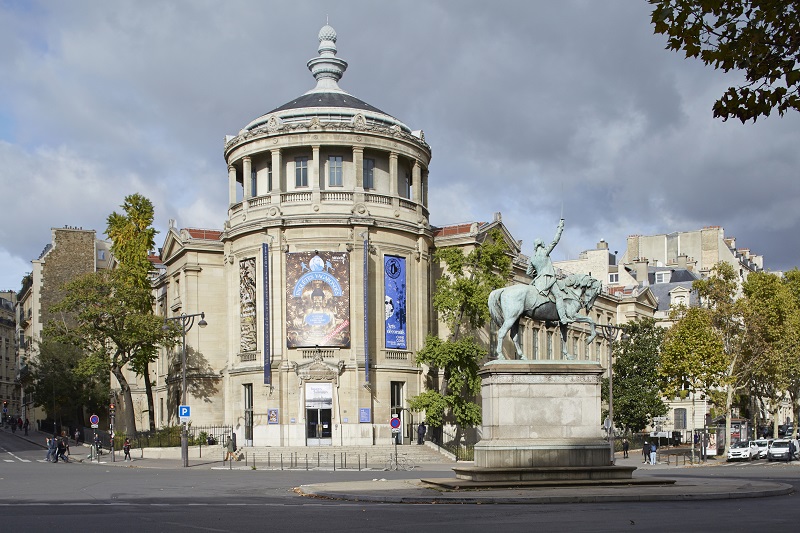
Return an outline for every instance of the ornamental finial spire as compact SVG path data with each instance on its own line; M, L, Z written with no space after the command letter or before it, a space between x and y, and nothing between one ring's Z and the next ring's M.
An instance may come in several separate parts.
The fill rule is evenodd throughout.
M326 15L326 25L322 27L319 32L318 37L320 44L318 50L319 56L308 61L307 66L316 79L317 83L316 87L308 93L319 92L344 92L338 87L338 83L347 67L347 62L342 59L336 57L336 44L337 36L335 30L328 24Z

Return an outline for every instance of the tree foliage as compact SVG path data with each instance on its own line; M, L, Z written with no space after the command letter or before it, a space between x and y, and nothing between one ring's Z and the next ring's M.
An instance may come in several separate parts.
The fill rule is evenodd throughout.
M149 253L155 246L154 236L158 233L152 226L154 215L154 207L150 200L139 194L133 194L126 197L122 206L124 214L114 212L108 217L106 233L112 240L112 252L119 263L117 268L120 280L136 288L151 289L149 274L152 266L148 258ZM141 348L130 362L130 368L138 375L144 377L148 409L149 429L155 431L154 404L152 385L150 381L149 364L155 361L158 356L156 346L152 346L148 349ZM153 298L151 293L149 299L142 298L139 310L142 314L153 314Z
M98 367L91 358L87 358L78 347L45 340L39 346L37 357L30 362L32 379L30 388L25 389L32 393L35 405L43 407L50 419L64 425L84 425L84 408L98 413L104 407L109 393L107 368Z
M494 229L483 242L466 254L463 249L455 247L441 248L435 252L434 259L444 266L442 276L436 281L436 289L433 299L433 307L450 332L449 338L445 340L433 335L427 336L424 348L417 353L416 362L420 365L427 365L433 374L441 372L438 390L429 390L408 401L413 411L425 411L428 422L434 427L440 426L449 415L460 428L473 427L481 422L480 407L474 400L480 390L479 363L487 354L473 334L474 330L483 327L489 319L488 296L491 291L504 285L510 274L511 264L507 246L500 231ZM461 331L462 326L471 329L466 335Z
M698 58L705 64L724 71L738 70L744 74L745 84L730 88L713 104L713 117L737 118L743 122L763 116L769 116L774 108L781 116L791 109L800 110L800 70L797 65L800 60L800 4L795 0L648 0L654 7L651 18L655 33L666 35L668 39L667 49L685 52L686 57Z
M657 326L654 319L646 318L623 325L621 340L615 343L615 360L613 366L614 402L614 426L633 432L638 432L646 428L652 417L664 415L668 409L662 399L659 376L660 354L665 332L664 328ZM604 382L604 393L607 397L607 378Z
M155 351L157 346L175 342L176 332L174 328L163 330L163 320L151 314L139 312L145 302L151 301L151 289L130 285L122 272L104 270L79 277L65 285L65 298L52 307L53 314L70 315L74 321L56 319L46 326L45 335L56 342L79 347L87 357L87 364L95 365L114 375L119 383L124 398L125 406L122 423L125 430L129 432L135 431L135 420L130 388L122 369L140 357L148 357Z

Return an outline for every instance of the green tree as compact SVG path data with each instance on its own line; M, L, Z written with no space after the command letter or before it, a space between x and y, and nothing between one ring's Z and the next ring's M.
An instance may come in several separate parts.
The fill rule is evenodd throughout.
M795 400L797 389L796 385L800 376L800 367L789 343L784 342L796 336L793 327L793 316L796 315L798 306L793 300L790 286L777 275L763 272L749 274L742 287L745 300L743 320L745 338L743 344L744 349L748 352L747 357L757 362L753 367L751 392L762 405L769 405L774 425L773 433L777 435L777 411L787 390ZM754 409L752 414L754 427L760 427L758 417L759 409Z
M460 441L460 429L480 424L481 410L475 399L480 390L479 363L488 354L475 337L475 330L484 327L490 318L487 302L491 291L504 285L510 274L511 262L507 246L500 231L492 230L484 241L467 253L456 247L441 248L434 253L434 261L444 265L442 274L437 283L432 305L449 331L448 339L444 340L434 335L429 335L422 350L417 353L416 360L418 365L428 365L431 373L439 378L438 389L434 378L431 389L409 400L412 411L425 411L426 420L433 427L440 427L449 415L457 425L459 432L455 438ZM462 328L469 329L469 333L463 333Z
M664 415L668 409L662 398L659 373L661 347L664 339L665 329L657 325L652 317L639 320L622 325L622 335L620 341L615 343L616 352L613 367L614 393L614 418L615 426L630 432L639 432L648 425L652 417ZM605 398L608 399L608 379L604 378L603 389Z
M53 313L60 314L59 318L47 325L45 332L48 337L60 343L79 347L86 356L85 364L100 368L114 375L120 385L125 406L120 422L125 432L134 432L136 428L130 387L122 370L138 358L151 356L158 345L172 345L178 336L175 328L163 329L163 320L150 313L141 313L141 309L152 297L149 287L137 287L129 283L122 272L114 270L91 273L78 278L65 285L65 298L52 307Z
M85 425L84 411L99 412L106 403L109 391L108 382L108 372L99 369L90 363L78 347L59 343L49 340L45 340L39 344L37 359L31 360L30 367L32 379L30 387L35 405L44 408L49 418L63 425Z
M679 318L665 333L661 354L659 373L662 379L662 389L667 398L682 397L688 393L692 395L692 410L690 431L694 432L695 406L694 401L698 394L707 394L710 390L723 384L726 367L726 360L722 340L717 332L713 329L710 315L701 308L680 308L676 314Z
M152 266L148 258L149 252L154 249L156 231L152 226L154 215L154 207L150 200L139 194L133 194L126 197L122 206L124 214L114 212L108 216L106 234L112 241L112 252L119 263L118 268L122 278L133 286L150 289L150 273ZM148 365L157 359L157 348L153 345L150 350L144 349L138 350L135 357L130 363L130 368L144 379L148 408L149 429L155 431L154 400ZM142 299L142 307L138 310L144 314L153 314L153 297L148 300Z
M797 65L800 60L800 6L796 0L648 0L655 6L651 17L655 33L666 35L668 39L667 49L685 52L686 57L698 58L705 64L724 71L739 70L745 75L745 83L737 87L730 87L713 105L713 117L736 118L744 122L768 115L776 108L781 116L788 110L800 110L800 70Z

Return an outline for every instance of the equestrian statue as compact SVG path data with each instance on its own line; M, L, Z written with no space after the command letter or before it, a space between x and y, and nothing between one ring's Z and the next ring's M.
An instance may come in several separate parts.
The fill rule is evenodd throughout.
M526 359L521 346L519 336L519 321L522 316L541 321L559 324L562 342L562 354L565 359L570 359L567 350L567 325L573 322L590 324L591 332L585 343L589 344L596 336L595 322L589 317L577 314L582 308L588 313L602 289L601 283L590 276L582 274L571 274L562 280L557 277L550 255L560 239L564 226L563 217L559 223L554 239L549 246L545 246L543 241L537 238L534 242L534 249L526 273L533 278L529 285L515 285L491 291L488 302L492 321L498 326L496 352L497 359L505 359L502 352L502 346L505 336L509 331L519 359Z

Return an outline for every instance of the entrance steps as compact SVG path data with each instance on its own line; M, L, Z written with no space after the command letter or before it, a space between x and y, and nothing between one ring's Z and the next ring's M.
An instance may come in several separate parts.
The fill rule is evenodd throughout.
M237 452L238 459L249 465L253 464L267 468L307 468L380 469L394 457L395 453L410 465L456 463L451 457L439 452L438 447L426 443L425 445L397 445L396 450L394 445L359 446L333 446L241 447ZM224 455L224 450L220 453Z

